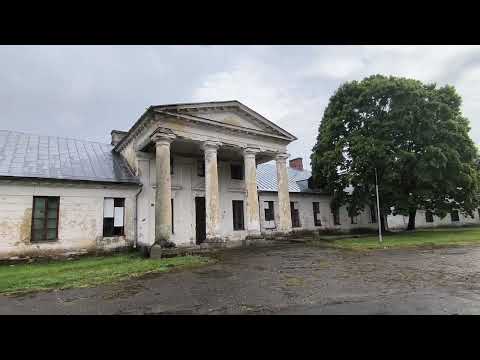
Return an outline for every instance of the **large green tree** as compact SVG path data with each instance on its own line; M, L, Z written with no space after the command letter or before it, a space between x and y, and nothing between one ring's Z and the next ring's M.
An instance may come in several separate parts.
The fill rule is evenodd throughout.
M417 208L427 210L441 217L454 209L473 217L473 212L478 205L479 175L477 149L469 135L469 122L461 113L461 99L452 86L438 87L434 84L424 84L418 80L374 75L359 82L355 81L344 83L330 99L319 128L318 137L311 156L313 179L316 185L333 193L332 208L346 204L351 217L356 215L368 205L375 205L375 168L378 176L382 227L386 216L390 213L409 215L408 229L414 229Z

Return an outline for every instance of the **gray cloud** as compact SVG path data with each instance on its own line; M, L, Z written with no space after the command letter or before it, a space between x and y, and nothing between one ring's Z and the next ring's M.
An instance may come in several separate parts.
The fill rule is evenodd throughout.
M435 82L440 85L451 84L455 86L463 98L463 112L471 121L471 135L476 142L480 143L480 93L477 88L480 81L480 46L0 46L0 128L109 142L110 129L128 129L148 105L195 101L208 101L236 99L244 103L297 136L299 140L290 145L289 150L292 156L302 156L308 161L311 149L315 141L318 127L329 98L341 83L378 73L416 78L426 82Z

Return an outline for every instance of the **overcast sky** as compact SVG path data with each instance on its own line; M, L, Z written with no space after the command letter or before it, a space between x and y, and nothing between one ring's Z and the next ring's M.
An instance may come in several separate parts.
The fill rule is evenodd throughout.
M46 135L64 136L109 143L111 129L128 130L149 105L204 101L239 100L299 138L288 147L291 157L303 156L305 165L309 168L309 156L317 135L318 127L329 98L341 83L375 74L406 76L429 82L454 85L463 98L463 112L471 121L471 137L480 145L480 46L0 46L0 129L14 130Z

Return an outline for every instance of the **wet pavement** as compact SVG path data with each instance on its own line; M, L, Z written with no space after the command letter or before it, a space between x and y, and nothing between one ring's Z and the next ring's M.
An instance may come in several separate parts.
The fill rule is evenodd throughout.
M18 296L0 296L0 314L480 314L480 247L473 246L435 249L411 249L358 252L298 244L233 249L216 254L219 259L218 263L199 268L152 275L100 287L35 293Z

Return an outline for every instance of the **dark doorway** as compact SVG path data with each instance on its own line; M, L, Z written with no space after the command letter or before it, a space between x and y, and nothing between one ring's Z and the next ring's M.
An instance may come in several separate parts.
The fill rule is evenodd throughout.
M206 214L205 201L205 197L195 197L196 224L196 244L200 244L205 241L206 237Z
M299 205L294 202L290 202L291 215L292 227L300 227L299 211L297 207Z

